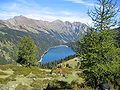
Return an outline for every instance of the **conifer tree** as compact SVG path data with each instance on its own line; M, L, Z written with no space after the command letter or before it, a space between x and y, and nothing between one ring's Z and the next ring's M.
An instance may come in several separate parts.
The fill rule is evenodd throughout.
M92 87L95 88L99 85L98 84L106 82L110 82L114 84L116 82L115 78L117 79L120 74L119 72L120 70L120 50L117 46L115 39L117 33L110 28L116 25L116 20L114 20L115 15L116 17L117 12L116 5L112 3L112 0L98 0L98 4L95 8L95 10L88 13L91 18L92 18L94 25L94 27L90 29L87 33L83 38L83 39L79 41L77 47L78 45L78 52L82 58L81 63L81 67L83 70L83 75L86 81L87 85Z
M37 55L38 53L37 48L34 42L31 37L27 36L26 36L22 38L19 44L18 51L18 60L17 61L18 63L28 65L26 66L35 65L37 62Z

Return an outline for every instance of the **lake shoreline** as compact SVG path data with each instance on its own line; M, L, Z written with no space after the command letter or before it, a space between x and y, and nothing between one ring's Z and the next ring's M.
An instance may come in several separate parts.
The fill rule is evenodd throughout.
M70 51L69 53L71 52L71 55L74 55L76 53L72 50L72 48L66 45L58 45L58 46L55 46L48 49L47 51L44 52L44 54L41 57L39 62L42 63L42 61L44 57L50 51L54 49L57 49L58 48L58 49L61 48L62 49L62 48L65 49L67 51L66 49L68 49ZM66 55L62 58L62 55L60 59L64 59L65 57L67 57L66 55L67 55L67 52ZM59 51L58 53L62 54L65 53L65 52L62 51L61 49L61 52L63 52L63 53L60 53ZM69 57L70 55L68 54ZM57 53L57 52L56 52ZM56 59L57 60L57 59ZM58 60L59 60L59 59Z

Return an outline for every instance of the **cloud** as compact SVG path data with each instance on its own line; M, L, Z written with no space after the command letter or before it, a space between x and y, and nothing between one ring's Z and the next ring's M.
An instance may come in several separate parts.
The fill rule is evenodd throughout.
M69 1L69 2L81 4L87 6L93 6L91 7L95 6L95 4L86 2L85 0L66 0L64 1Z
M57 11L52 8L48 7L41 7L34 1L36 0L29 0L29 3L28 0L17 0L17 2L13 2L4 4L3 3L1 7L0 5L1 10L0 8L0 19L7 19L15 17L13 16L17 16L21 15L25 16L29 18L37 19L38 20L53 21L57 19L59 19L63 21L71 21L69 22L79 21L83 23L89 24L91 23L91 19L86 15L81 14L80 12L74 11L61 10Z

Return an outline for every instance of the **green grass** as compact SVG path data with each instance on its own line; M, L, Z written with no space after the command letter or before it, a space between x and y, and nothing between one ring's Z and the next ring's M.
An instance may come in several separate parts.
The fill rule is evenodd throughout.
M65 67L68 63L70 67L74 69L77 67L77 62L78 64L77 60L78 58L77 57L72 59L71 59L67 61L61 62L63 63L58 64L58 66L61 65L63 67Z
M31 73L39 77L43 75L45 76L45 75L49 73L50 72L48 72L41 70L39 69L41 68L35 67L24 67L18 66L15 68L13 68L14 74L17 75L22 75L26 76L30 74Z
M65 67L59 68L55 68L51 70L46 69L42 69L38 67L31 67L33 66L29 67L22 66L12 65L0 65L1 72L0 73L2 75L8 76L7 75L9 76L5 78L0 78L0 84L2 84L6 85L8 83L10 85L12 85L16 83L19 85L16 88L16 90L27 90L27 88L29 88L28 90L30 90L30 86L31 88L32 86L33 90L42 90L42 89L47 87L48 83L51 83L57 80L58 81L60 80L66 82L70 84L73 80L80 79L79 81L82 82L82 79L78 76L77 72L72 68ZM60 73L60 72L66 76L63 76L59 75ZM23 89L18 89L21 87L23 87ZM54 73L56 74L53 74Z
M52 81L53 80L49 80L45 79L47 80L37 80L33 81L33 84L32 82L30 86L34 87L35 90L42 90L42 89L47 87L48 83L51 83Z
M10 68L11 69L17 66L15 65L7 64L9 65L0 65L0 69L3 70L8 70Z
M25 85L20 84L14 89L17 90L33 90L31 88Z
M58 80L60 80L65 81L69 83L71 83L71 82L76 80L80 82L78 83L83 83L84 82L84 78L83 80L82 78L78 76L77 71L72 71L72 73L67 75L67 76L63 78L63 77Z
M22 67L17 67L13 69L15 75L22 75L26 76L30 74L31 70L30 68Z
M6 84L10 81L16 81L15 76L12 75L6 78L0 78L0 84Z
M56 68L52 69L52 73L61 74L71 74L73 69L65 67L66 68Z
M0 71L0 75L9 75L5 73Z

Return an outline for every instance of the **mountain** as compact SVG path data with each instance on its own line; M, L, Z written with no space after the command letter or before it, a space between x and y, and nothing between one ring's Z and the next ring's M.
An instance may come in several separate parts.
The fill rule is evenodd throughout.
M62 42L66 43L69 42L73 41L79 38L80 33L84 33L82 32L87 29L87 25L83 24L79 22L75 22L71 23L67 21L65 22L59 21L61 20L56 20L52 22L45 21L39 20L30 19L23 16L15 16L14 18L3 21L6 26L13 29L20 30L18 31L30 32L38 34L41 32L43 32L50 35L50 36L55 38Z
M30 35L37 45L40 52L40 54L41 54L49 48L57 45L64 44L68 43L73 42L79 39L82 34L86 31L88 27L87 25L80 22L73 22L73 23L66 21L64 22L60 20L56 20L52 22L31 19L23 16L14 16L16 17L6 20L0 20L0 54L0 59L2 58L3 62L5 60L11 61L15 61L13 60L13 56L15 60L15 52L13 51L17 51L14 49L18 47L17 46L18 42L21 38L22 37L26 35Z

